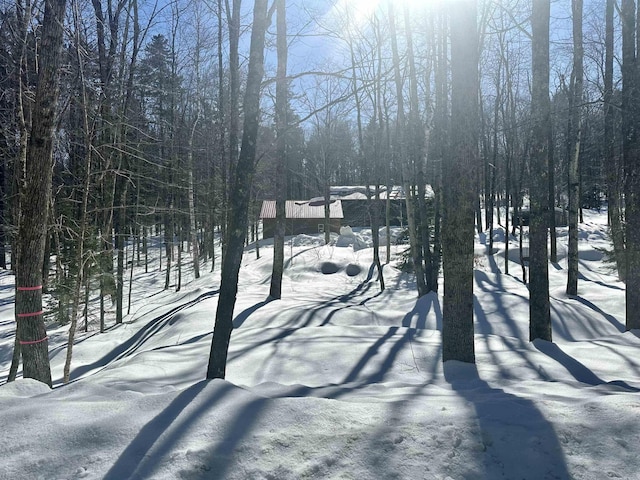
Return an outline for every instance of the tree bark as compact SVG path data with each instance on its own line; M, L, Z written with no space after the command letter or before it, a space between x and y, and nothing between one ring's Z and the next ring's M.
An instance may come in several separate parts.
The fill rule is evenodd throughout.
M447 159L444 175L443 254L444 276L443 331L443 361L453 360L474 363L473 288L474 226L476 196L476 173L479 161L478 142L479 109L477 0L457 1L451 5L451 69L452 101L451 120L456 129L451 132L451 157Z
M530 202L530 340L540 339L550 341L552 337L550 316L547 237L549 204L548 193L548 130L550 123L549 77L549 34L550 0L539 0L533 3L532 20L532 101L531 109L532 121L532 133L530 167L531 171Z
M623 229L620 188L620 166L615 151L615 109L613 103L614 41L614 0L607 0L605 12L605 57L604 80L604 109L605 113L604 120L605 166L607 181L607 197L609 222L615 260L619 278L625 282L624 249L624 233Z
M282 295L282 281L284 265L284 242L286 223L287 175L287 155L286 140L287 124L288 88L286 76L287 72L286 4L285 0L277 0L276 8L277 48L276 107L276 132L277 136L276 143L277 154L276 165L276 219L274 237L274 251L270 293L271 299L280 299Z
M35 379L51 386L52 381L48 353L48 340L43 317L42 292L42 267L44 260L52 179L54 123L59 91L59 75L66 0L46 0L40 49L40 61L31 132L28 144L24 189L21 193L21 208L18 232L18 256L16 272L16 286L15 307L18 320L17 335L22 347L23 365L23 377Z
M623 0L621 13L623 42L622 49L622 73L623 79L622 102L623 128L624 190L625 206L625 243L626 311L626 326L628 330L640 328L640 274L640 136L638 130L640 122L640 101L637 97L639 84L636 45L637 26L636 17L636 2L632 0Z
M421 249L417 233L417 227L412 190L411 177L408 166L407 137L406 133L407 125L404 108L403 95L403 87L400 66L400 59L395 24L395 15L391 1L389 7L389 22L393 59L394 77L396 90L397 104L396 139L395 149L398 156L402 171L402 181L405 197L411 256L416 277L418 296L421 297L428 293L424 272Z
M63 382L68 383L70 379L70 372L79 308L81 291L85 272L84 255L88 224L88 205L90 186L90 181L92 173L92 162L91 133L89 122L89 112L88 99L85 84L85 76L80 44L79 27L80 16L78 6L74 3L73 14L76 32L75 41L75 52L77 57L79 72L78 80L80 84L82 108L82 123L85 154L84 162L85 170L84 186L82 196L80 227L75 264L76 263L78 270L76 276L73 293L72 303L71 322L69 327L67 349L63 371Z
M230 338L233 327L233 314L237 293L239 272L248 222L248 210L252 179L255 167L256 148L258 133L260 106L260 89L263 75L265 35L268 25L267 0L255 0L253 15L253 24L250 47L250 54L246 89L244 99L244 126L241 148L230 197L228 225L228 243L223 254L222 270L219 299L207 373L207 379L225 378L227 356Z
M578 249L578 213L580 198L579 160L582 130L581 107L583 92L583 55L582 20L583 4L582 0L572 0L573 42L573 69L571 77L570 102L570 127L569 132L570 150L568 170L568 185L569 201L568 224L569 228L568 249L568 271L566 293L571 296L576 296L578 292L578 273L579 268ZM553 208L552 198L550 198L550 211L549 216L555 218L555 212Z

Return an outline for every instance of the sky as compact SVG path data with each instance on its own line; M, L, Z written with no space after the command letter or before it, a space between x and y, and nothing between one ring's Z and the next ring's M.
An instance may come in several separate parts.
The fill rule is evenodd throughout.
M586 211L579 235L581 276L577 298L565 296L567 228L559 229L559 261L549 269L554 342L528 342L528 291L522 280L515 239L511 239L509 275L504 273L504 231L494 230L496 254L486 254L487 231L476 237L474 298L476 365L441 361L442 296L433 293L417 300L413 277L396 268L404 246L396 246L384 271L387 288L383 293L371 273L372 249L351 247L370 241L370 231L357 231L358 241L344 237L325 247L316 235L287 238L282 300L267 303L273 244L262 240L259 260L252 244L243 257L226 380L204 381L218 296L219 270L202 266L199 280L184 271L181 291L163 290L164 272L159 271L155 245L148 274L140 266L134 271L131 309L122 325L113 326L115 311L108 311L108 332L96 333L96 297L92 300L90 331L77 337L69 385L62 384L66 328L48 324L54 389L27 378L6 384L14 332L13 312L14 278L7 272L0 272L0 421L3 426L3 454L0 458L0 480L45 479L442 479L637 479L640 470L639 443L640 331L624 332L624 288L603 260L602 247L608 247L605 212ZM334 262L339 271L328 275L320 273L325 262ZM360 273L347 275L347 266L359 265Z

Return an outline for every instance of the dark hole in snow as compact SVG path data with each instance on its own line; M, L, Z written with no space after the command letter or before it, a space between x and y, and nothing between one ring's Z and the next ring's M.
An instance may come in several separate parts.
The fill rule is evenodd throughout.
M352 264L354 263L347 265L346 270L346 274L349 276L355 276L362 272L362 268L357 264Z
M337 272L340 268L338 265L332 262L323 262L321 265L321 272L324 274L332 274Z

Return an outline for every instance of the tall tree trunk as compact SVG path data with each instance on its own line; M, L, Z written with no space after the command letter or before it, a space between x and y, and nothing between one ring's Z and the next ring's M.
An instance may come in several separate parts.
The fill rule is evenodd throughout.
M615 0L607 0L605 12L605 58L604 81L604 108L605 114L604 121L605 167L607 182L607 196L609 223L618 275L621 280L625 282L624 241L620 188L620 168L618 159L615 152L615 109L613 104L614 38L614 14Z
M287 154L286 141L287 125L288 87L286 77L287 73L286 0L277 0L276 8L277 48L276 106L276 132L277 136L276 183L276 215L274 237L274 251L272 273L270 289L270 297L274 299L280 299L282 294L282 281L284 265L284 242L286 223L287 175Z
M419 298L428 293L425 278L421 250L417 233L417 226L414 208L414 197L412 193L412 180L408 164L407 138L406 134L407 124L405 116L403 96L403 86L400 68L400 60L395 23L395 15L391 1L389 7L389 22L393 59L394 77L396 89L397 108L396 139L395 149L400 161L402 172L402 180L405 197L411 256L415 272Z
M434 125L432 137L435 145L435 151L434 180L433 184L434 196L434 225L432 281L431 285L437 287L442 253L442 234L443 172L443 168L448 149L448 141L447 134L449 130L448 109L448 54L448 40L447 19L448 15L442 5L438 10L439 35L434 46L437 53L434 73L435 99Z
M229 198L232 192L227 189L227 184L231 184L235 175L236 162L238 161L238 142L240 119L240 109L239 105L240 93L240 66L239 53L240 31L240 20L242 0L232 0L232 6L229 5L229 0L225 0L227 15L229 42L229 108L228 112L229 126L228 136L229 140L229 148L228 157L224 157L222 177L223 196L222 207L222 225L223 229L222 242L223 251L226 246L228 233L229 211Z
M16 63L17 67L17 77L16 81L18 88L16 95L16 113L19 136L18 147L18 154L12 182L14 190L18 193L18 201L13 202L12 215L13 219L12 224L17 225L20 220L20 192L24 190L24 174L27 157L27 152L29 133L31 126L31 104L27 95L28 88L27 77L27 51L29 26L32 20L32 5L30 1L26 1L24 5L20 2L16 2L16 15L19 32L20 47L17 54ZM16 335L9 375L9 381L15 380L19 366L21 355L21 348L16 328ZM19 244L15 234L12 234L12 257L11 262L12 270L16 272L17 254ZM19 319L16 314L16 321Z
M549 77L549 34L550 0L539 0L533 3L532 18L532 99L531 112L533 120L530 165L531 172L530 201L530 340L540 339L552 341L550 313L548 267L548 250L547 241L549 200L548 195L548 130L550 123Z
M550 242L550 261L557 264L557 233L555 211L555 152L553 127L551 124L548 130L549 136L549 180L548 184L549 220Z
M566 291L567 295L574 296L578 294L578 272L579 268L578 255L578 213L580 198L579 160L582 130L581 107L583 95L583 55L582 22L583 0L572 0L573 42L573 69L571 77L570 106L570 152L568 170L568 183L569 203L568 222L569 228L568 251L568 274ZM549 215L555 217L555 211L551 209ZM554 207L552 202L549 207Z
M324 229L325 243L327 246L330 242L330 202L331 204L330 193L329 174L327 166L328 165L325 153L325 159L324 163L325 167L325 174L324 181L325 179L324 192Z
M622 67L623 84L622 99L623 129L624 184L625 212L625 228L626 298L626 326L628 330L640 328L640 265L640 136L638 132L640 121L640 101L637 97L639 89L639 82L636 46L637 25L636 18L636 0L623 0L621 13L623 42L622 49L623 62Z
M410 108L409 117L409 129L410 136L408 143L411 148L409 163L417 184L417 209L415 213L416 223L416 247L420 252L420 258L422 262L421 269L425 278L425 292L437 291L437 285L431 285L434 277L432 272L434 267L430 244L429 217L425 199L426 191L425 164L425 145L426 141L425 126L420 114L418 91L418 76L416 70L412 30L409 7L405 2L403 13L406 39L407 57L409 69L409 104Z
M239 272L248 222L248 210L252 179L255 168L256 146L258 133L260 106L260 89L263 75L265 35L268 25L267 0L255 0L253 12L253 22L246 90L243 103L245 115L241 150L233 181L228 224L228 242L223 255L222 272L219 299L207 373L207 379L225 378L227 356L230 338L233 327L233 314L237 293Z
M444 186L443 249L444 281L443 328L443 361L455 360L475 363L473 313L474 211L477 196L476 173L479 161L478 138L479 112L478 108L479 94L478 61L477 0L461 0L451 5L451 63L452 101L451 120L456 129L451 132L451 156L447 160L444 170Z
M85 85L84 64L81 52L80 37L79 32L80 14L77 2L73 4L73 16L75 27L75 51L78 63L79 73L79 82L81 91L82 113L82 123L85 154L84 162L85 166L85 174L82 197L80 227L75 263L78 269L75 281L72 301L71 322L69 327L67 349L63 371L63 382L68 383L70 379L70 373L74 342L77 325L81 291L86 270L84 259L85 246L88 226L88 208L92 163L92 133L90 129L88 99Z
M42 267L44 259L48 220L47 216L51 195L54 125L59 89L59 75L66 0L47 0L45 6L40 51L40 60L31 132L28 144L24 189L21 193L22 200L18 233L18 258L16 272L16 284L15 307L18 320L17 335L22 348L23 364L23 377L35 379L51 386L52 381L48 353L48 340L43 317L42 290Z
M496 87L496 97L494 105L493 128L492 143L493 147L492 156L492 164L484 163L491 170L484 173L489 178L488 199L487 218L489 241L488 251L489 255L494 255L494 249L493 233L494 225L495 194L499 147L498 132L500 105L503 101L502 76L502 72L503 68L502 63L503 58L500 55L497 72ZM508 241L507 236L504 241Z
M222 200L217 200L215 191L216 183L216 168L213 169L213 176L210 188L210 194L212 201L210 216L211 230L210 244L209 244L211 260L211 272L214 272L216 260L215 253L215 230L217 221L216 210L217 205L220 204L222 232L222 238L226 227L226 184L228 178L226 172L227 157L225 145L226 136L225 107L225 80L223 49L223 13L222 0L217 0L217 25L218 29L217 36L218 84L217 103L218 145L217 150L221 163L219 171L222 187Z
M193 165L193 143L196 129L200 116L200 103L197 99L196 114L196 118L192 126L189 138L187 159L188 165L188 198L190 237L190 241L192 245L192 263L194 271L194 275L195 279L200 278L199 261L200 263L200 252L198 235L195 202L195 195Z

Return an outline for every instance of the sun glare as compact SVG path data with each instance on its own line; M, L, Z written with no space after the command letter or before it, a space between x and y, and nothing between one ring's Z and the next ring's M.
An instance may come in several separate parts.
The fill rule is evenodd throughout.
M335 4L331 12L331 17L337 21L347 21L352 28L358 29L368 23L376 12L382 13L386 14L390 2L396 10L402 10L407 6L411 12L417 12L428 5L432 5L446 2L448 0L338 0Z

